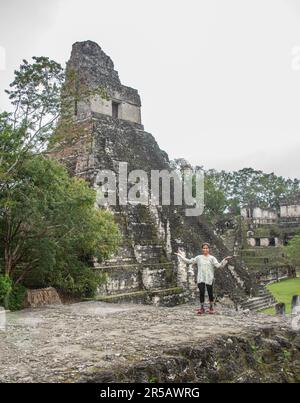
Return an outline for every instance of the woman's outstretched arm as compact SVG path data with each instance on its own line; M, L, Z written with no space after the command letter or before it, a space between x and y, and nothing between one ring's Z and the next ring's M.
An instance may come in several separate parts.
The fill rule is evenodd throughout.
M232 259L232 256L229 256L225 258L219 263L218 260L214 257L213 256L212 262L215 268L224 268L227 264L230 259Z
M196 262L196 258L188 259L183 256L182 255L178 253L173 253L176 255L184 261L185 263L190 264L195 264Z

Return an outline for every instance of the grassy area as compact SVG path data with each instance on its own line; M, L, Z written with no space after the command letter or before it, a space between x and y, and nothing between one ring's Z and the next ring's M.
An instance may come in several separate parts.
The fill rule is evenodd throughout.
M267 287L274 296L277 302L282 302L286 304L286 312L289 313L291 312L291 300L294 295L300 295L300 278L296 278L294 279L290 279L282 281L281 282L272 284ZM270 314L275 314L275 308L270 308L265 310L261 311L261 313Z

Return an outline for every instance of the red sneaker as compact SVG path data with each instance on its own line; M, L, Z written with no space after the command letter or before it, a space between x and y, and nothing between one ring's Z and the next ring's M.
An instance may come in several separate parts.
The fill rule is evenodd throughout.
M204 308L200 308L198 309L197 310L197 314L200 315L205 314L205 309Z
M209 314L215 314L216 313L214 309L215 308L210 307L212 308L209 308Z

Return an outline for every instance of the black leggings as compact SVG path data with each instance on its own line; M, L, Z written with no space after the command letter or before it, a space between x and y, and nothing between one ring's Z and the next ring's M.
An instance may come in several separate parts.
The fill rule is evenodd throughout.
M209 285L204 283L198 283L198 287L200 292L200 303L203 304L204 304L205 298L205 286L206 286L209 298L209 302L212 303L213 303L214 299L213 294L213 285Z

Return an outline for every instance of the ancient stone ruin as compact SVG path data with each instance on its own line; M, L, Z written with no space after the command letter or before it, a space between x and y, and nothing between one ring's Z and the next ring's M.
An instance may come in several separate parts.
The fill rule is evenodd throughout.
M259 206L248 206L242 209L241 214L242 218L241 225L241 257L253 274L255 274L260 282L264 283L268 283L288 278L292 278L296 276L296 272L286 254L284 248L293 237L299 233L300 227L300 197L296 197L292 200L282 200L280 209L266 209Z
M184 206L158 206L151 203L147 205L132 205L108 207L113 213L123 236L123 242L117 254L105 262L94 262L94 268L107 274L107 283L99 288L98 299L105 301L117 302L124 301L163 304L169 306L185 302L194 297L196 287L194 270L179 261L172 253L180 251L190 258L200 253L200 244L205 241L211 243L213 253L219 260L231 253L202 216L196 217L186 217ZM71 57L67 64L67 70L75 72L79 80L91 88L101 87L106 91L107 97L93 96L88 102L84 101L76 102L74 106L74 118L82 130L81 135L57 145L54 155L67 166L71 173L84 178L95 188L99 188L98 177L99 170L108 169L117 173L121 162L128 162L128 172L141 169L150 174L151 170L171 170L174 166L164 151L160 149L154 137L144 130L141 119L141 102L138 91L122 84L112 61L96 43L89 41L74 43L72 50ZM226 294L235 301L243 300L255 286L242 262L237 260L230 266L216 273L216 293L220 297Z
M300 382L300 346L299 295L294 295L292 303L294 315L290 318L281 311L278 316L260 315L240 310L236 313L234 306L241 303L246 308L258 309L270 298L250 274L239 251L246 241L247 227L232 226L228 220L223 236L208 224L203 216L189 218L185 214L185 206L158 206L150 202L149 205L107 206L112 212L123 236L123 241L117 253L107 261L92 261L93 268L107 274L107 283L98 289L98 300L62 305L55 289L32 290L27 293L27 305L33 307L55 303L51 308L29 309L16 313L0 311L0 382L92 382L98 384L120 382L184 382L210 383ZM105 168L117 172L121 162L128 162L128 171L135 169L151 170L174 169L174 164L160 148L151 134L145 132L141 120L141 103L138 91L122 85L111 60L96 43L88 41L74 44L68 69L75 70L79 78L92 88L100 85L107 91L107 97L94 97L88 102L75 102L74 107L74 119L80 133L57 144L53 155L65 164L72 174L84 178L96 189L100 187L99 172ZM190 258L200 252L200 244L205 241L212 245L212 253L219 259L234 252L237 256L226 269L216 270L216 294L223 299L216 315L196 315L192 304L180 305L195 297L195 272L177 259L173 253L179 250ZM101 301L120 302L140 302L146 305L122 304L106 304ZM187 163L177 160L175 166L179 168ZM261 296L246 301L256 293ZM177 305L171 309L164 307Z
M32 290L27 290L25 298L25 307L29 307L32 308L50 305L58 305L62 304L62 302L56 290L52 287L48 287L48 288Z

